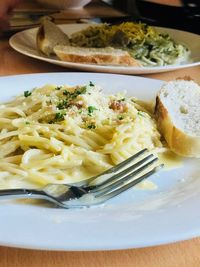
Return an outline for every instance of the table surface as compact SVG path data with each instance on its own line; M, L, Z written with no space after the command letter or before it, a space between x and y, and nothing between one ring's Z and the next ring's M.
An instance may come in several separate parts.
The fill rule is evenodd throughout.
M101 266L116 267L120 266L149 267L200 267L200 255L199 251L200 245L200 238L196 238L190 240L167 245L147 248L113 251L85 252L59 252L43 251L29 250L14 248L0 247L0 266L5 267L39 267L43 266L48 267L57 267L61 266L74 267L92 267ZM53 72L57 72L74 71L68 69L56 66L27 57L16 52L9 47L8 40L4 38L0 40L0 51L1 57L0 72L0 76L30 73ZM164 80L170 80L179 77L189 76L193 79L200 83L200 66L196 67L164 73L144 75L144 77L147 77Z

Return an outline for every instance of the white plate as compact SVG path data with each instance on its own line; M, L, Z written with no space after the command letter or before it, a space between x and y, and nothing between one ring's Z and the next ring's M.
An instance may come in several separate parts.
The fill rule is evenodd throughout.
M0 201L0 245L39 249L60 250L100 250L121 249L141 247L156 245L191 238L200 235L200 215L199 211L200 201L200 160L189 159L184 162L183 167L169 171L163 171L149 179L158 185L157 190L150 190L132 189L101 206L91 208L68 210L44 207L35 205L14 203L6 201ZM51 73L47 74L37 74L2 77L0 79L0 85L3 90L0 96L0 101L4 101L26 90L30 90L37 86L41 86L47 83L52 83L60 85L65 84L75 85L80 84L84 84L92 81L103 86L105 93L114 93L120 91L127 90L128 94L146 100L155 99L156 92L158 91L162 83L162 81L129 76L106 74L76 73Z
M191 55L189 60L187 63L180 65L171 65L160 67L135 67L113 66L104 66L88 64L78 63L64 62L59 60L55 57L48 58L47 56L43 55L37 51L36 44L36 36L37 28L31 29L20 32L14 35L10 39L10 45L17 51L25 55L41 60L49 62L53 64L59 65L64 67L77 69L85 71L100 72L116 73L121 74L140 74L151 73L164 72L172 70L195 66L200 65L200 36L192 33L172 29L162 28L157 28L160 32L167 33L175 40L179 43L184 44L191 50ZM68 24L66 25L60 25L61 29L68 35L83 29L89 26L88 24Z

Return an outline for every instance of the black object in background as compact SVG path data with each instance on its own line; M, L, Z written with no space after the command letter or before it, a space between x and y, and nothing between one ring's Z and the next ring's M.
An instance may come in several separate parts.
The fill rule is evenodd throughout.
M142 21L152 24L166 27L175 28L192 32L200 34L200 1L191 0L186 0L182 1L182 7L178 7L174 6L158 4L146 1L137 0L136 3L139 15Z
M127 20L135 20L144 22L153 25L179 29L196 33L200 34L200 0L182 0L182 6L180 7L173 6L160 4L155 3L141 0L103 0L106 2L121 10L122 10L130 14L130 17L127 18Z

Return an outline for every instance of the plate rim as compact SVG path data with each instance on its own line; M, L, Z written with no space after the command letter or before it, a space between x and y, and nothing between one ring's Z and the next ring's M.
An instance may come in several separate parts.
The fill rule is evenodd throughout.
M193 238L200 234L200 224L195 230L190 228L185 231L180 235L175 237L172 235L165 236L165 238L159 238L159 242L155 240L154 241L150 240L146 241L146 243L139 242L133 246L132 244L133 240L129 240L129 242L125 239L123 244L115 244L111 246L108 243L107 246L100 244L92 248L91 245L84 246L84 247L80 245L79 247L75 246L54 245L56 246L48 245L48 246L43 244L41 245L27 243L22 241L14 244L11 242L2 242L2 239L0 235L0 244L4 246L14 247L27 248L32 249L58 251L58 250L69 251L88 251L111 250L118 250L123 249L136 248L152 246L170 243ZM151 81L159 84L164 81L155 79L135 76L120 75L116 74L90 73L79 72L81 73L74 72L66 73L64 72L60 73L55 72L51 73L40 73L28 74L12 75L4 76L0 77L0 84L2 80L14 80L15 77L20 80L25 76L30 79L35 76L47 76L51 75L56 76L63 76L66 78L67 75L72 76L70 75L78 76L82 75L83 76L102 76L100 77L107 76L119 76L123 79L127 79L129 77L134 80L141 80L139 81L145 80L146 82ZM28 211L28 206L24 209ZM56 210L52 213L56 214ZM19 89L22 91L23 93L23 89Z

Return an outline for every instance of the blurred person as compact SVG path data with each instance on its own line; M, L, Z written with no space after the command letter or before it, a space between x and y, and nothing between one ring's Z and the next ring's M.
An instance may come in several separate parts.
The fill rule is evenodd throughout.
M9 26L9 19L12 13L12 10L21 2L23 1L21 0L0 0L0 31L7 29Z

